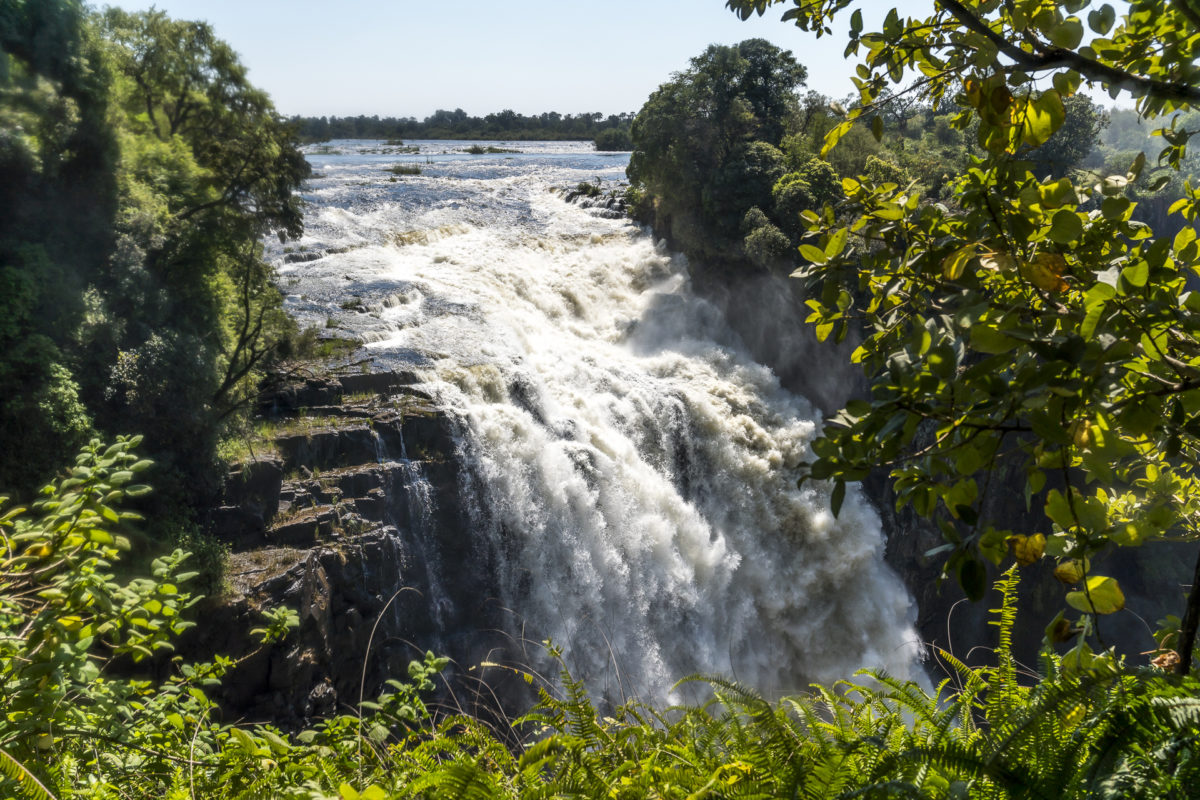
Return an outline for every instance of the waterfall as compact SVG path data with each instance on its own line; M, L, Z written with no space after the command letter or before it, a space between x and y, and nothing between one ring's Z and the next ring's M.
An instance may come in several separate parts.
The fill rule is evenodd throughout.
M362 337L378 360L418 371L441 405L458 419L458 457L464 466L461 490L477 550L494 565L496 602L511 612L509 631L537 642L553 639L573 673L609 696L669 697L672 682L691 672L720 672L768 692L800 691L809 681L837 679L867 665L909 675L918 656L911 603L899 580L883 563L883 539L877 514L852 487L836 520L829 511L829 486L796 480L820 426L818 412L803 398L785 391L769 368L754 362L716 308L691 290L686 263L635 225L568 204L549 187L620 177L625 161L592 154L578 144L524 145L515 157L432 157L420 177L395 184L371 184L380 161L339 142L343 156L315 156L307 246L328 254L284 269L290 309L304 321L332 320ZM371 313L343 311L347 296L360 298ZM422 156L445 149L445 143L422 143Z

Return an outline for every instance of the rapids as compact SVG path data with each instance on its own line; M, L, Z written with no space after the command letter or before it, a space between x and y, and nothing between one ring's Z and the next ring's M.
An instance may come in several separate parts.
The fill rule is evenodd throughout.
M919 653L910 598L885 563L878 514L853 486L837 519L829 511L829 485L795 482L820 420L808 401L784 390L770 369L753 361L714 307L691 291L687 263L633 223L566 202L558 190L587 180L612 188L623 178L628 154L599 154L583 143L490 143L523 152L468 156L463 142L417 142L420 153L400 153L379 143L340 141L308 152L315 172L306 189L308 231L299 243L271 246L290 311L304 324L340 328L362 338L379 365L414 370L456 423L473 536L497 565L495 601L511 611L510 634L537 642L552 639L575 675L610 697L669 698L671 683L690 672L723 673L771 694L802 689L809 681L841 678L866 665L913 677ZM418 165L421 175L392 175L394 164ZM454 581L454 564L438 563L439 581Z

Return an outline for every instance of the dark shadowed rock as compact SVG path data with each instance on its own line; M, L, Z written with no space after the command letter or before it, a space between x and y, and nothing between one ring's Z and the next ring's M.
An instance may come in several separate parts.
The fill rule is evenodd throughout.
M404 679L408 662L431 650L468 666L489 658L509 643L499 632L507 623L494 581L493 554L473 533L466 511L471 505L452 423L410 372L342 376L339 381L315 380L282 389L263 407L285 430L274 439L279 456L237 465L222 505L211 513L213 531L230 544L229 596L206 605L203 625L189 633L183 652L205 656L217 651L245 657L221 690L220 700L229 717L268 720L287 726L354 707L360 695L373 698L387 678ZM258 651L247 631L260 625L260 610L283 605L298 610L301 626L282 643ZM462 697L474 695L478 671L456 687ZM511 698L529 690L523 683L506 690Z
M343 395L342 385L335 379L310 379L300 383L289 384L261 398L259 405L260 413L275 415L293 413L305 408L336 405L341 403Z
M290 471L305 466L311 469L324 470L373 462L377 460L376 439L369 425L365 424L350 423L353 427L324 428L302 433L288 434L276 438L275 442L283 460L285 469Z
M228 506L237 506L246 511L257 514L265 521L269 520L277 513L280 489L282 484L284 463L280 458L269 454L247 459L234 465L228 474L224 488L224 504Z
M346 394L360 394L369 392L384 395L388 394L398 387L419 383L421 379L414 373L407 370L397 372L389 372L367 373L339 376L338 380Z

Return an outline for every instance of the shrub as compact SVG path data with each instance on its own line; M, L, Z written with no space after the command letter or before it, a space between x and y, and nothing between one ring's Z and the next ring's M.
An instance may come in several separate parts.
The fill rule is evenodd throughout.
M593 140L596 151L632 151L633 145L630 131L626 128L613 128L600 131Z

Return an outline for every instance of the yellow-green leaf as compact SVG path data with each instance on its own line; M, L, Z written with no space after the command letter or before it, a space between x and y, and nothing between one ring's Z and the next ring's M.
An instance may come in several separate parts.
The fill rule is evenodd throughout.
M956 280L962 275L968 262L976 253L976 243L969 243L954 251L943 259L941 266L943 275L949 280Z
M1009 541L1012 545L1015 558L1020 566L1027 566L1033 564L1041 558L1045 550L1046 538L1043 534L1038 533L1031 536L1017 535L1010 537Z
M1054 573L1055 578L1061 582L1068 585L1077 583L1083 580L1086 568L1085 562L1075 559L1060 562L1055 568Z
M1020 273L1038 288L1050 292L1063 292L1069 287L1062 277L1066 270L1066 262L1062 255L1050 253L1040 253L1031 261L1022 261L1020 265Z
M853 126L853 120L846 120L833 127L825 136L823 146L820 154L822 158L826 157L830 151Z
M1108 614L1114 613L1123 609L1125 605L1125 598L1116 580L1110 577L1102 576L1092 576L1086 581L1087 591L1077 591L1068 593L1066 597L1067 603L1074 608L1085 613Z
M819 248L808 244L800 244L799 249L802 256L807 260L815 264L823 265L829 262L825 252Z
M1014 107L1014 114L1019 116L1015 121L1022 126L1022 140L1034 148L1044 143L1061 127L1065 120L1065 109L1058 91L1048 90L1036 98Z

